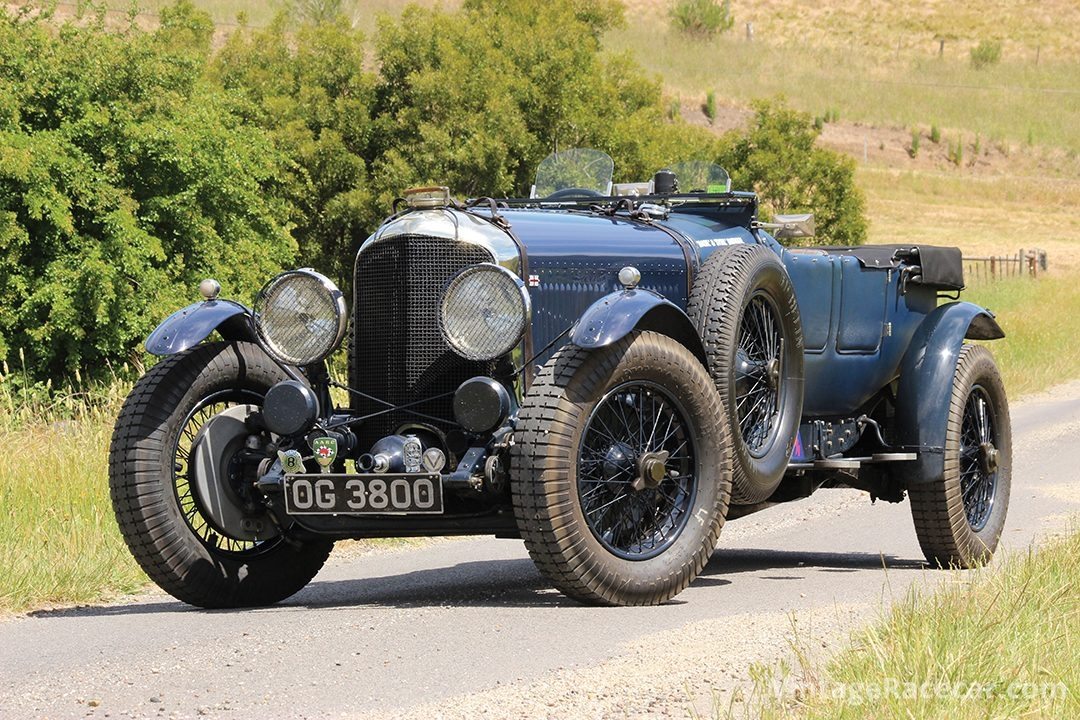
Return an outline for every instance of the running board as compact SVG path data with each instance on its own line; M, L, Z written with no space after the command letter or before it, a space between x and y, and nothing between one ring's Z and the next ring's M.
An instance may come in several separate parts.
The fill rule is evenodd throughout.
M852 470L857 470L864 464L871 464L893 462L903 462L917 460L917 453L901 452L892 452L890 453L876 453L871 456L859 457L843 457L831 458L809 462L795 462L789 464L788 469Z

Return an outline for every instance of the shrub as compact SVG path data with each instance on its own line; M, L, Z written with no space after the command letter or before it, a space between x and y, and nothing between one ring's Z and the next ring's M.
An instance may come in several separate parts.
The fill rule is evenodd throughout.
M677 0L670 9L670 15L673 25L680 31L695 37L704 38L729 30L734 23L730 7L730 0L724 0L720 3L715 0Z
M911 158L916 158L918 154L921 138L919 130L916 128L911 129L911 143L908 152Z
M201 81L212 28L208 18L185 3L161 11L161 28L151 33L107 34L102 17L82 28L67 24L58 29L39 17L0 17L0 106L15 109L0 116L0 281L7 295L0 307L0 359L24 350L26 371L36 378L59 378L80 370L107 371L108 362L120 363L161 317L193 299L195 286L202 277L216 276L232 295L248 296L295 253L296 245L287 231L288 215L275 190L286 159L256 128L244 124L231 97Z
M383 214L385 207L374 199L367 167L373 126L371 115L375 101L375 75L365 69L362 36L342 17L288 31L282 15L269 28L232 34L209 67L214 80L241 100L247 123L258 129L291 160L280 172L278 193L287 203L292 234L298 243L302 264L317 267L345 288L349 287L351 260L358 245Z
M955 145L950 143L947 155L948 160L958 167L961 166L963 159L963 153L962 136L958 136Z
M941 133L939 128L936 124L932 124L930 134L930 140L935 144L939 144L941 140Z
M717 161L731 173L734 188L755 190L760 195L760 213L765 220L778 213L814 211L817 227L817 242L821 244L850 245L863 243L866 233L866 223L863 213L864 201L855 184L855 163L850 157L814 145L818 135L808 114L795 111L776 101L756 101L754 105L755 119L748 133L732 132L725 136Z
M989 66L998 64L1000 62L1002 53L1002 45L1000 41L994 41L984 40L970 50L970 59L971 65L974 69L979 70Z
M677 98L673 98L669 100L667 116L669 120L676 120L681 118L681 101Z
M345 3L341 0L288 0L285 4L289 14L297 21L302 24L317 25L336 21L343 16Z
M717 109L715 92L710 90L706 96L706 100L702 108L704 113L710 124L713 124L717 116Z

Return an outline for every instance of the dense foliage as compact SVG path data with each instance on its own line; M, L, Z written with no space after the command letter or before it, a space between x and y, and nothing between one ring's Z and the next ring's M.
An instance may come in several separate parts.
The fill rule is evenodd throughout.
M814 145L820 131L814 127L810 116L773 102L759 101L754 104L755 118L748 132L734 132L726 136L717 161L731 173L734 188L752 188L761 195L760 213L764 220L777 213L811 211L815 213L819 243L847 246L863 243L866 233L863 199L854 182L855 164L853 159Z
M753 130L723 138L669 116L659 79L646 77L630 60L601 51L602 34L621 20L621 2L579 0L466 0L457 13L408 8L398 20L384 20L370 44L340 15L294 29L284 16L268 28L237 30L215 51L209 19L184 1L164 11L159 29L106 30L102 17L57 27L46 18L6 13L0 21L0 282L8 289L0 311L0 360L24 350L28 372L41 379L98 370L128 357L161 316L190 300L200 277L217 276L228 295L246 301L273 272L292 263L316 266L346 286L352 255L404 186L434 182L448 184L458 196L524 194L539 161L555 148L594 147L613 155L618 180L640 180L668 162L697 158L716 158L731 171L737 186L764 192L766 212L816 210L825 241L859 242L862 212L847 162L815 146L809 118L780 107L760 106Z
M286 206L274 192L287 157L236 112L228 97L203 80L211 29L208 20L182 8L164 11L157 32L105 33L102 18L82 29L68 24L58 31L44 21L0 19L0 286L6 290L0 309L0 359L21 347L30 374L50 377L123 359L158 317L176 307L197 279L211 273L231 288L249 288L295 255L295 244L288 232Z

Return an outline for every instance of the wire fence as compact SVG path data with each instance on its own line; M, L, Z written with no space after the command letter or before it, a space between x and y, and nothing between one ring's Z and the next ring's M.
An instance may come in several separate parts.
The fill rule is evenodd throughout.
M1013 277L1025 277L1036 278L1048 269L1048 257L1045 251L1038 249L1025 250L1021 249L1014 255L1000 255L980 257L976 256L964 257L965 276L970 280L995 280Z

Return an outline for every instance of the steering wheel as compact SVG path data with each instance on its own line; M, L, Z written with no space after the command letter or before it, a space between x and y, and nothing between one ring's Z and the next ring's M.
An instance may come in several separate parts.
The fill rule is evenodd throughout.
M543 199L549 200L570 199L581 198L606 197L601 193L592 189L572 187L568 187L555 191Z

